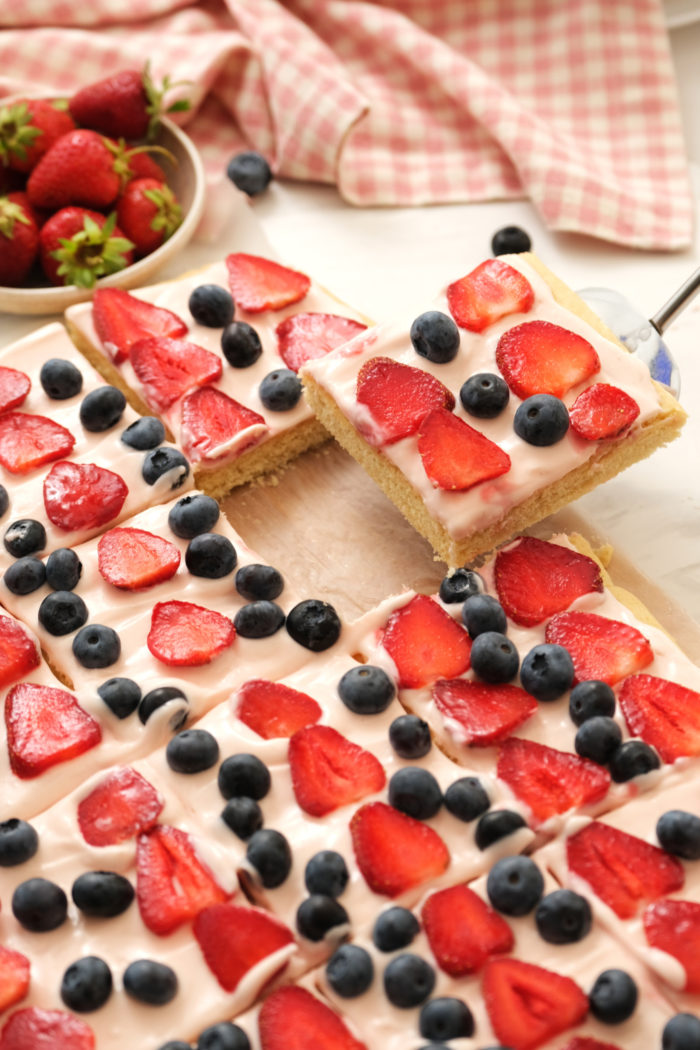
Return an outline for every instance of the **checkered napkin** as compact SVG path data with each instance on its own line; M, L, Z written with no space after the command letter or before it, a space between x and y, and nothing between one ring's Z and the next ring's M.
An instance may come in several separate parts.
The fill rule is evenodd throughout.
M212 180L220 179L228 156L246 144L266 154L280 176L336 184L345 200L360 205L401 205L530 197L550 228L584 233L642 248L677 249L690 244L693 209L671 59L659 0L253 0L1 0L0 19L0 94L38 89L68 93L80 85L126 67L139 67L150 58L153 75L192 80L192 110L181 119L200 148Z

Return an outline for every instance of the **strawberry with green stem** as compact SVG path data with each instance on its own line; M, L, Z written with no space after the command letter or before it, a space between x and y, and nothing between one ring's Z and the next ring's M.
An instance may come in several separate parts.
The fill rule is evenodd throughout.
M154 82L147 62L143 70L125 70L83 87L69 101L70 112L78 124L110 136L137 139L145 137L152 140L158 127L162 113L182 112L191 108L188 99L180 99L163 109L163 97L167 92L176 87L192 83L186 80L174 81L167 75L159 88Z
M0 106L0 163L9 169L24 173L29 173L58 138L76 128L64 100L36 99L21 99L12 103Z
M133 261L133 244L124 235L116 224L116 211L106 217L98 212L78 207L65 207L53 215L42 227L39 237L39 250L42 266L47 277L54 284L73 284L83 287L92 287L97 279L122 270Z
M39 243L39 229L34 212L25 193L17 192L0 197L0 285L16 286L22 284L28 276L37 254Z
M124 234L133 242L137 256L147 255L159 247L172 235L182 222L182 209L173 192L164 182L151 178L137 178L129 181L118 201L117 210L117 220Z

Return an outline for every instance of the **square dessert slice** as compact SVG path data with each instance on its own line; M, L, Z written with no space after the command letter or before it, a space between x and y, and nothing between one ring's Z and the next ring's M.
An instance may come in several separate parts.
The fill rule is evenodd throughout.
M363 319L299 272L262 257L233 252L226 260L169 282L129 293L112 290L98 290L92 302L71 307L65 316L76 345L109 380L119 386L139 410L160 415L192 461L199 486L217 498L258 475L283 465L305 450L321 443L328 437L302 399L297 370L306 360L330 351L367 327Z
M530 254L490 259L451 285L419 314L392 324L382 324L354 338L346 347L303 366L302 375L308 400L318 418L369 473L443 560L455 567L491 549L676 437L686 414L666 390L652 381L643 363L632 357L579 299Z

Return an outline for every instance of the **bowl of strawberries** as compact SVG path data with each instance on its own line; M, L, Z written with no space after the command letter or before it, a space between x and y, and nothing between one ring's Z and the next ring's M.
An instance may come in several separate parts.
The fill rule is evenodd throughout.
M177 86L166 79L159 90L146 70L127 70L90 85L66 99L28 97L0 99L0 311L18 314L52 314L91 297L95 287L133 288L144 283L185 246L197 228L204 207L205 179L201 159L191 140L164 113L186 109L187 101L179 100L164 109L163 96Z

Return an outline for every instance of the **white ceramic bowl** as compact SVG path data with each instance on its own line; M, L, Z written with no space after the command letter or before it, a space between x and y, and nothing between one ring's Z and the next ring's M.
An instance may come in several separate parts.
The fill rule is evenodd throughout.
M183 221L174 234L155 251L120 271L97 281L96 287L115 287L127 289L142 285L149 281L158 269L180 252L191 238L201 218L205 200L205 175L200 157L190 138L167 118L162 118L155 142L169 151L178 163L174 164L164 155L156 155L157 162L165 170L168 183L183 207ZM0 286L0 311L23 315L60 313L70 305L89 299L95 290L72 285L41 287L14 287Z

